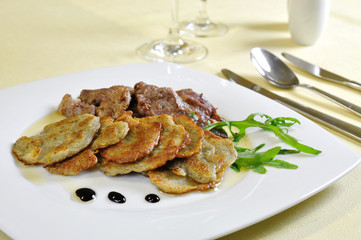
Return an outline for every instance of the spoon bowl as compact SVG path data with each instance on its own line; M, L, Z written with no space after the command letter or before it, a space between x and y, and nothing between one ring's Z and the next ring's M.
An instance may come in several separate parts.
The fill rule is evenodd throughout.
M293 71L281 60L277 56L266 50L261 48L253 48L251 51L251 59L253 64L261 75L265 78L272 84L282 88L291 88L295 87L299 85L299 81L297 77Z
M348 109L361 116L361 107L347 101L308 84L300 84L298 79L294 72L280 59L277 56L266 50L261 48L253 48L250 53L252 62L253 64L260 74L272 84L282 88L292 88L298 86L306 88L318 93L327 98Z

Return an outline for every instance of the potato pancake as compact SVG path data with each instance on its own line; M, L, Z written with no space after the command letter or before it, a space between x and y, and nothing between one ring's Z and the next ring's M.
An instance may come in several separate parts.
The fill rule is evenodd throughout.
M183 158L190 157L200 152L202 147L202 144L204 136L204 132L202 128L196 125L192 119L188 117L184 116L180 116L178 117L174 117L173 119L176 124L182 125L189 134L190 139L190 143L186 145L186 147L180 150L177 155L177 158Z
M222 178L227 168L236 160L237 154L236 150L234 148L232 141L219 137L207 130L204 130L205 135L201 152L189 158L181 159L177 159L169 163L162 169L154 170L147 172L151 182L161 190L168 193L183 193L195 190L203 191L214 187Z
M162 131L162 125L158 121L153 123L144 123L134 124L130 125L130 129L126 137L116 144L112 146L106 148L100 151L101 156L109 161L120 163L126 163L133 162L151 153L156 146L158 145L161 131Z
M51 165L45 168L50 172L50 173L55 174L67 176L70 175L76 175L85 170L94 166L98 161L98 160L93 151L89 149L86 149L74 156L61 162Z
M104 159L101 160L100 169L102 171L107 175L112 176L119 174L126 174L132 172L142 172L154 169L164 165L168 161L174 159L179 151L185 147L185 143L189 142L188 132L185 130L183 126L175 124L171 116L163 114L139 119L140 122L149 124L155 122L161 123L163 127L160 135L159 144L155 147L151 153L142 158L141 158L134 162L128 163L118 163Z
M59 162L76 154L87 147L91 142L94 136L100 127L100 122L98 117L90 114L84 114L73 117L64 119L60 121L47 125L40 134L30 137L23 136L17 140L13 147L13 152L19 160L29 165L38 164L43 164L45 167Z
M175 194L186 193L192 191L204 191L212 189L216 186L215 182L205 183L200 183L195 181L189 177L183 177L175 174L168 169L154 169L156 170L148 171L148 175L152 184L156 185L161 191L168 193L177 193Z
M129 130L129 126L126 122L120 121L114 122L113 118L109 116L105 116L107 117L102 117L100 118L100 122L101 126L92 143L91 144L90 148L93 150L101 149L115 144L122 140L127 134Z
M203 143L202 150L200 153L189 158L185 159L184 164L185 171L187 172L187 175L196 181L201 183L205 183L213 181L220 181L225 169L227 169L236 159L237 153L231 140L222 138L214 134L207 130L204 130L205 136Z

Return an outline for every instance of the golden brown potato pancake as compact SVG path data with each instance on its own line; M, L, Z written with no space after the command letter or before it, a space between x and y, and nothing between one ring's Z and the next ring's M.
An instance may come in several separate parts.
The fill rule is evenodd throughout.
M202 147L202 144L204 136L204 132L202 128L196 125L192 119L186 116L177 116L179 117L174 117L173 119L176 124L182 125L189 134L190 139L190 143L187 144L186 147L180 150L177 155L177 158L183 158L190 157L200 152Z
M93 150L101 149L116 144L126 136L129 130L129 126L126 122L120 121L114 122L113 118L109 116L105 116L100 118L100 122L101 126L98 132L95 136L93 141L91 144L90 148Z
M98 160L93 151L89 149L86 149L74 156L61 162L51 165L45 168L51 173L54 174L69 176L67 175L76 175L85 170L94 166L98 161Z
M215 182L205 183L200 183L195 181L189 177L185 177L177 175L168 169L154 169L156 170L149 171L148 174L151 182L159 188L163 192L176 194L185 193L192 191L205 191L211 189L215 187Z
M128 123L130 129L126 137L121 141L119 143L105 149L100 152L101 156L109 161L113 161L118 163L122 163L133 162L140 158L145 156L149 154L159 142L160 134L162 128L161 123L155 122L150 124L142 123L136 118L132 118L132 111L126 111L118 117L116 121L123 121Z
M225 170L236 160L237 154L232 141L228 139L222 138L214 134L207 130L204 130L205 136L203 143L202 150L200 153L184 160L184 168L187 173L187 175L196 181L201 183L205 183L213 181L219 182Z
M205 135L201 152L189 158L181 159L177 159L169 163L162 169L153 170L148 172L151 182L161 190L168 193L183 193L195 190L203 191L213 187L221 180L227 168L236 160L237 154L236 150L234 148L232 141L219 137L212 133L204 129Z
M184 163L185 161L185 159L181 158L177 158L179 159L174 159L174 160L168 163L167 163L166 167L171 170L172 170L173 173L179 176L183 176L183 177L187 176L187 174Z
M139 119L140 122L149 124L155 122L161 123L163 128L160 136L159 143L153 150L152 152L144 157L137 160L137 161L129 163L118 163L114 162L104 159L102 159L100 166L100 170L104 172L106 175L113 176L119 174L126 174L132 172L142 172L154 169L164 165L168 161L174 159L179 151L181 149L185 147L185 143L189 141L188 133L186 131L183 126L175 124L171 116L163 114Z
M122 121L126 122L130 125L135 125L139 124L139 119L133 117L133 112L129 110L124 112L115 120L118 121Z
M47 125L40 134L30 137L23 136L17 140L13 147L13 152L19 160L29 165L36 164L43 164L45 167L59 162L76 154L87 147L91 142L94 136L100 127L100 122L98 117L90 114L84 114L73 117L64 119L60 121Z
M101 156L109 161L120 163L126 163L133 162L147 155L153 151L154 147L158 145L161 131L162 127L158 121L153 123L142 123L130 125L130 129L126 137L116 144L106 148L100 151Z

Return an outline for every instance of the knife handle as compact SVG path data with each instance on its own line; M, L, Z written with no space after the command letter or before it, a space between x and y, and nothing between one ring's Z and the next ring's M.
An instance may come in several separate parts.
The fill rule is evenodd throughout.
M351 138L361 143L361 128L326 114L320 112L316 110L311 108L295 102L289 99L279 96L278 99L274 99L278 102L287 106L305 116L311 119L321 123L334 130L346 135Z
M324 69L324 72L322 76L317 76L325 80L336 83L341 84L345 86L349 87L353 89L361 91L361 84L355 81L351 80L348 79L332 73L326 72Z
M318 88L314 87L310 85L305 84L302 84L298 85L314 91L332 100L342 106L361 116L361 107L358 106L352 103L340 98L336 96L326 92Z
M346 82L343 82L343 84L347 86L357 90L361 90L361 84L355 81L350 80Z

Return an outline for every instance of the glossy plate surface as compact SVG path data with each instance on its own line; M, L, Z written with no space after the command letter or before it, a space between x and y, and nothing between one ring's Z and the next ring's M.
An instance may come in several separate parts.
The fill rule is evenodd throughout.
M150 236L155 236L159 239L195 239L216 238L248 226L278 213L298 203L324 189L359 164L361 158L332 135L314 123L293 111L254 92L226 80L182 66L166 63L145 63L147 64L127 65L93 70L60 76L0 90L0 99L2 132L0 136L0 229L15 239L120 239L145 239ZM323 151L319 156L301 154L279 157L299 166L298 170L284 170L269 167L266 175L257 174L251 171L238 174L229 169L222 184L214 191L173 196L160 193L149 181L146 177L139 175L108 177L96 170L83 173L77 176L65 177L51 175L40 167L23 167L12 157L11 148L13 143L38 121L54 113L64 94L69 93L76 98L82 89L93 89L115 85L124 85L131 86L140 81L159 86L167 86L176 89L191 88L195 91L204 94L218 109L219 114L230 120L242 120L255 111L265 113L273 117L286 116L298 118L302 124L291 128L290 134L306 144ZM248 133L248 145L255 146L266 142L266 149L276 146L288 147L269 133L251 129ZM81 187L88 187L96 190L97 198L90 202L84 203L77 201L74 192ZM107 196L110 191L118 191L126 197L126 204L116 204L108 200ZM160 195L161 201L152 205L143 199L148 192Z

